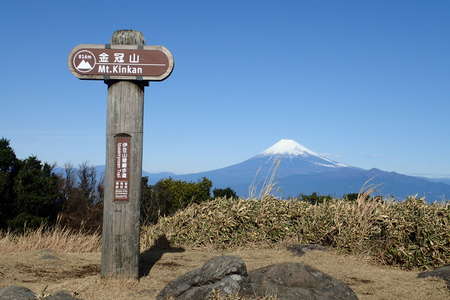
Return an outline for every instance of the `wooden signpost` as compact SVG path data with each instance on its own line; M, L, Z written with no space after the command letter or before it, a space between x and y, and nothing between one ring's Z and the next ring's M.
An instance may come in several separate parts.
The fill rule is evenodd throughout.
M173 69L173 56L167 49L161 46L144 46L144 38L140 32L129 30L120 30L113 33L111 44L101 45L79 45L72 50L68 59L69 69L77 78L89 80L104 80L108 87L107 118L106 149L106 164L104 188L104 207L102 241L101 273L102 277L118 277L138 279L139 275L139 259L140 207L142 166L143 132L144 86L148 86L148 81L159 81L168 77Z

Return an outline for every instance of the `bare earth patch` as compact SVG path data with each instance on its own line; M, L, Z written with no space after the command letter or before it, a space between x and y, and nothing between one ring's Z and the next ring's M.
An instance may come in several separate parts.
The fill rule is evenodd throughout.
M180 251L153 250L146 253L142 260L142 276L139 282L115 279L101 279L99 275L100 267L100 253L58 253L51 250L39 250L11 253L3 253L0 257L0 288L10 285L16 285L28 287L38 295L46 295L62 290L67 290L83 300L112 299L154 299L161 289L169 282L188 271L201 266L210 258L221 255L236 255L241 257L246 263L248 271L275 263L286 262L302 262L312 266L348 284L355 292L359 299L421 299L450 299L450 294L443 279L435 278L417 278L418 271L404 271L396 268L376 265L370 262L367 257L337 254L333 251L310 251L299 257L284 249L243 249L224 251L209 249L187 249Z

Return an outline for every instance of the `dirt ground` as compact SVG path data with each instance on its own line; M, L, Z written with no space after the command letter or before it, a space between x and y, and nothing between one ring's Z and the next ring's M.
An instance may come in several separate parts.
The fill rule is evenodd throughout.
M85 300L116 299L154 299L160 290L169 282L188 271L201 266L210 258L220 255L236 255L241 257L246 264L249 271L270 264L284 262L302 262L312 266L348 284L355 292L359 299L418 299L422 300L431 299L450 299L450 294L443 279L435 278L417 278L418 271L404 271L397 268L376 265L372 263L365 257L344 255L338 254L332 250L326 251L310 251L299 257L284 249L246 249L227 251L221 251L209 249L189 249L173 248L168 250L153 250L145 252L141 257L141 277L139 281L112 280L101 279L99 275L100 267L100 253L58 253L51 250L40 250L28 252L1 254L0 261L0 288L10 285L16 285L28 287L38 295L42 296L62 290L68 291L80 298Z

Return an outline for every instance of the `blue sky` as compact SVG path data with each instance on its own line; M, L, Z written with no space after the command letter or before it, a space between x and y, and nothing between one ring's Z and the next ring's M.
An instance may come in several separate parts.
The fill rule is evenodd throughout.
M349 165L365 168L378 168L407 174L450 177L450 1L233 1L6 1L0 10L1 56L0 136L8 138L20 159L35 154L42 160L60 165L70 162L76 165L84 161L94 165L105 164L106 85L101 81L82 81L74 77L67 68L67 56L74 46L85 43L101 44L109 42L113 31L120 29L134 29L143 32L148 45L165 45L175 57L175 68L170 78L162 82L152 82L145 92L144 137L144 169L148 171L170 171L181 173L209 170L240 162L264 150L282 138L293 139L312 150Z

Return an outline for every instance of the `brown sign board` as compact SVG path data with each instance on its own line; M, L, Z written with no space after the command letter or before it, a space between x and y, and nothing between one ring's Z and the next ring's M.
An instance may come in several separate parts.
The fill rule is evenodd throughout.
M129 201L129 189L130 155L130 148L131 137L128 135L119 135L115 137L115 161L114 200L117 201Z
M77 77L81 79L94 80L132 80L159 81L164 79L169 76L173 69L173 57L169 50L162 46L113 45L108 44L104 45L82 44L72 49L68 59L68 65L71 72Z

